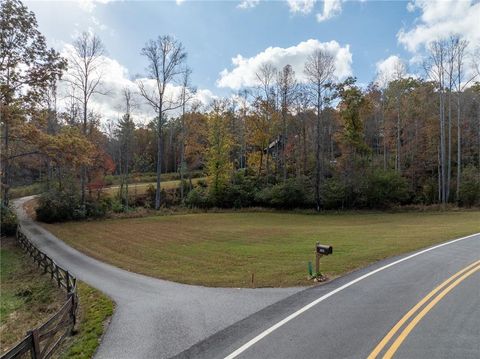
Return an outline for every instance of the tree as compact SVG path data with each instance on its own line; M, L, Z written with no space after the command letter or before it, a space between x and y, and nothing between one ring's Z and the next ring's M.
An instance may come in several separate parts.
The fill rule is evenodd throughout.
M430 44L429 49L429 59L425 66L428 74L432 80L436 82L439 100L439 121L440 137L438 154L439 152L439 175L438 180L439 198L440 202L445 203L447 202L447 174L446 145L445 122L445 76L447 57L447 43L441 39Z
M259 83L258 90L259 93L255 102L257 103L257 108L261 109L261 115L263 118L259 120L262 122L262 126L256 126L266 132L264 134L265 139L264 143L261 143L258 175L260 176L262 168L264 150L267 149L266 153L265 170L266 174L265 178L267 183L269 179L269 148L268 148L270 136L272 117L275 106L274 102L275 96L273 85L275 75L277 71L273 65L269 63L265 63L260 66L258 73L256 71L256 77Z
M120 155L120 159L122 179L120 187L120 198L124 198L125 204L125 209L128 210L129 202L129 194L128 190L129 182L129 173L132 157L134 142L135 123L134 123L131 115L131 111L133 104L133 95L130 89L124 88L122 92L125 105L125 113L119 121L116 131L119 142ZM125 185L125 196L123 196L123 189Z
M184 173L186 168L185 157L185 147L186 127L185 123L186 107L189 101L190 101L194 98L195 90L191 85L190 80L191 73L191 69L185 68L183 75L182 83L181 102L182 113L181 116L181 123L180 146L180 176L181 184L180 188L181 198L182 203L184 199Z
M73 44L73 51L69 57L69 70L67 80L71 85L73 90L76 90L72 95L79 101L82 107L82 132L86 137L88 134L88 128L89 102L94 94L105 94L100 88L102 83L105 48L99 37L88 32L83 32L80 36L76 38ZM82 205L85 205L85 192L87 176L87 167L83 166L81 176L81 199ZM77 90L80 94L79 96L74 95Z
M468 83L473 80L474 77L470 79L464 83L464 63L465 51L468 45L468 41L457 38L456 41L456 47L457 47L454 60L455 62L456 77L457 107L457 166L456 189L456 201L459 202L460 198L460 191L461 183L462 175L461 177L462 165L462 147L461 143L462 139L461 128L462 130L461 121L461 99L462 93Z
M286 65L278 74L277 83L279 94L281 106L282 130L282 159L283 181L285 182L287 178L286 147L286 143L288 139L287 132L287 117L296 95L297 85L294 72L291 65Z
M309 83L309 90L315 106L316 114L315 141L315 156L316 160L315 165L315 197L317 210L320 210L321 204L320 186L322 171L322 151L321 134L322 123L321 118L327 89L330 82L332 81L335 69L334 57L330 54L322 50L316 50L313 54L308 57L305 66L304 71Z
M182 44L168 35L166 36L160 36L155 40L150 40L141 51L141 54L146 57L148 62L147 73L148 78L154 80L154 86L150 87L144 80L138 83L140 92L143 97L153 109L157 116L157 159L156 172L157 178L156 182L155 209L159 209L160 205L162 160L163 160L162 149L163 145L162 140L162 131L165 118L167 112L181 107L182 103L181 99L175 98L171 95L167 94L167 86L172 84L174 80L185 72L185 68L182 66L186 60L187 55Z
M5 0L0 5L0 115L3 139L2 144L2 199L4 204L8 205L12 161L16 158L28 155L36 151L30 151L23 153L12 153L10 142L13 134L19 140L19 130L29 116L35 115L38 105L49 86L60 78L66 65L65 60L54 50L47 47L45 38L38 30L35 15L31 12L18 0Z
M228 126L224 116L226 111L225 108L225 103L219 102L214 102L212 111L208 116L208 134L209 146L207 152L207 171L209 178L211 188L211 192L214 199L218 199L227 183L232 171L232 164L230 160L230 154L232 147L232 140L231 135L228 130Z

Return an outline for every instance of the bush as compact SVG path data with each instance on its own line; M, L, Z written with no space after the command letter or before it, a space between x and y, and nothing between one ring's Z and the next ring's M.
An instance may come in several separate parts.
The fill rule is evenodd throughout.
M99 218L105 216L112 206L112 200L107 197L96 200L90 199L86 201L85 206L82 206L80 197L77 191L69 191L71 192L53 190L42 194L39 198L38 204L36 211L37 219L46 223L61 222L71 220L78 220L88 218Z
M256 197L257 203L261 205L284 209L302 208L307 207L312 205L312 198L309 184L306 178L293 178L281 183L277 184L273 186L265 188L258 193Z
M107 213L112 207L112 202L111 198L107 197L94 201L95 200L90 200L86 201L85 208L85 217L99 218L104 217Z
M474 166L468 166L463 170L462 177L462 182L460 183L459 200L459 204L463 206L470 207L480 203L480 171Z
M212 204L209 197L208 192L205 187L196 187L189 192L185 200L185 204L190 207L203 208L208 208L212 206Z
M49 223L84 218L86 217L86 211L81 207L80 196L74 192L57 191L52 191L46 192L39 196L38 206L37 206L36 210L37 220Z
M18 224L17 217L14 211L10 208L2 204L0 205L1 207L1 220L0 218L1 226L1 235L14 235L16 232L17 226Z
M325 209L337 209L344 208L346 201L348 190L347 186L343 182L340 178L333 177L327 179L324 183L321 188L321 196L322 204Z
M255 205L255 194L260 190L261 186L256 177L246 176L244 171L238 171L233 178L231 183L227 184L220 194L215 204L217 207L240 208L249 207Z
M393 205L401 204L408 200L409 196L408 187L406 180L396 172L390 171L377 170L368 175L360 191L360 195L362 204L370 208L387 208Z

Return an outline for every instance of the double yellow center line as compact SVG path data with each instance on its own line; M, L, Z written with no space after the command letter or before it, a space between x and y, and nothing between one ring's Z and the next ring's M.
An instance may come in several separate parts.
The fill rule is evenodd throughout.
M469 276L480 270L480 260L479 260L461 270L448 279L433 290L403 316L401 320L393 327L376 347L368 357L368 359L375 359L407 321L416 313L418 313L403 330L385 353L383 359L391 359L395 353L409 334L425 315L450 291ZM416 312L427 302L429 302L420 312ZM438 292L439 294L435 297ZM431 300L434 296L435 298Z

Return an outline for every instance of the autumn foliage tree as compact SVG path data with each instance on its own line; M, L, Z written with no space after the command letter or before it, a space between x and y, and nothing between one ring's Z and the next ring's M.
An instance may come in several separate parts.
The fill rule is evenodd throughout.
M19 0L5 0L0 5L0 111L2 130L2 170L2 202L7 205L9 201L9 193L12 163L18 158L29 155L36 150L34 146L26 152L17 144L23 141L21 128L38 115L39 105L44 98L44 94L52 82L56 82L61 76L66 64L65 60L53 49L47 47L45 37L39 32L35 16Z

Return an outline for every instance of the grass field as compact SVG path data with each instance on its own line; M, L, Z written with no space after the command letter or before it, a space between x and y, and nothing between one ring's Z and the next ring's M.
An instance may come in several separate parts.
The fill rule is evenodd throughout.
M43 323L61 307L66 299L66 293L57 287L50 277L44 274L21 249L15 245L15 238L2 238L0 253L1 279L0 314L0 352L4 352L25 336L27 331ZM99 344L105 328L105 324L113 312L113 302L99 291L79 281L78 286L78 291L80 306L75 335L67 338L56 356L67 359L87 359L92 357Z
M0 253L0 279L1 285L0 308L0 341L1 353L25 337L27 331L47 320L49 316L56 312L66 300L66 293L57 288L48 276L43 276L30 259L15 244L15 238L2 238Z
M80 305L79 310L79 318L75 335L67 338L65 345L63 347L63 354L58 357L64 359L91 359L100 343L103 334L106 328L106 323L113 314L114 304L107 296L95 289L78 280L78 293Z
M450 239L480 231L480 211L453 211L451 212L363 213L324 214L320 215L273 212L251 212L207 213L148 217L133 219L123 219L44 225L47 229L84 253L128 270L174 281L211 286L245 287L251 285L251 275L255 272L255 286L284 286L307 285L307 263L314 260L313 250L315 241L334 246L334 255L322 258L320 269L331 277L337 276L387 257L411 251Z
M156 187L156 182L150 182L146 183L135 183L129 185L129 195L133 196L145 194L149 186L153 186ZM169 181L161 181L161 188L167 190L173 189L179 187L181 182L180 180L173 180ZM114 186L107 187L102 191L111 195L118 193L119 188L118 184ZM191 180L193 185L197 184L200 180L204 180L207 178L195 178Z

